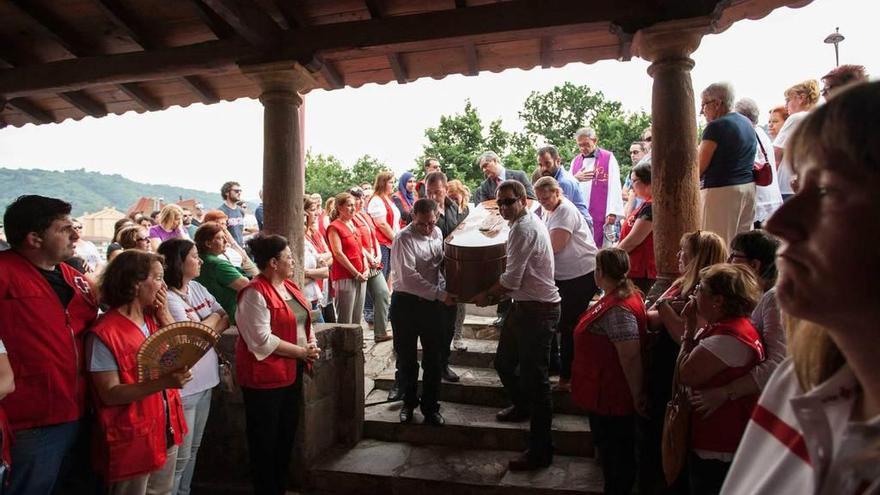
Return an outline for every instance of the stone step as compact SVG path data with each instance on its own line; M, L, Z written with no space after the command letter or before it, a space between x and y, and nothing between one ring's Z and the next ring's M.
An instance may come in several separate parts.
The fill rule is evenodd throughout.
M331 451L310 470L310 481L315 493L360 494L364 493L437 495L462 494L503 494L507 495L534 494L602 494L603 484L601 470L594 460L589 458L556 455L550 467L532 472L508 472L507 461L517 454L509 451L489 450L464 450L458 447L438 446L422 446L368 439L360 442L352 449L340 449Z
M464 367L452 365L451 368L462 378L456 383L441 382L439 401L504 408L510 405L495 369L475 367ZM582 410L574 405L568 392L552 392L554 413L580 415L587 414ZM389 391L394 380L395 367L391 366L376 377L375 382L375 388L382 390ZM552 377L551 384L556 382L558 378Z
M498 340L499 333L499 329L491 325L496 320L496 316L481 316L468 314L465 318L462 329L462 337L471 339L490 340Z
M497 340L491 340L468 338L463 338L462 341L468 347L464 351L452 349L449 360L451 365L470 367L493 368L494 364L494 359L498 343ZM422 350L419 343L418 358L421 362L422 356Z
M374 390L368 397L365 413L364 437L387 441L397 441L420 445L442 445L470 449L510 450L520 452L527 448L528 421L518 423L498 422L495 417L498 408L441 401L441 412L447 424L440 428L422 425L422 415L417 411L412 423L404 424L399 423L399 413L403 402L386 402L387 394L384 390ZM553 439L556 453L564 455L593 456L591 436L587 419L582 416L555 414L553 420Z

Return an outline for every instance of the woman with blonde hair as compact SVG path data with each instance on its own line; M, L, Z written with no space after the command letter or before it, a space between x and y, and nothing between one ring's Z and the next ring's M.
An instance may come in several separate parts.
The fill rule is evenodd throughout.
M876 195L880 183L880 89L880 81L848 87L805 118L786 145L800 184L798 192L768 220L767 230L782 240L777 259L779 272L776 290L781 309L799 322L788 327L788 347L791 358L780 365L767 384L750 421L722 493L729 494L836 494L877 493L880 489L880 347L876 325L880 317L880 287L877 283L880 263L876 248L880 242L880 215ZM856 238L851 224L840 219L859 218Z
M149 229L149 236L153 252L157 250L159 245L166 240L174 238L187 237L182 228L183 210L178 204L168 204L161 209L158 218L158 223Z
M760 284L753 271L743 266L723 263L711 266L700 271L700 279L690 300L682 311L686 321L681 343L678 370L679 384L689 388L692 396L706 389L722 387L749 373L766 358L760 336L748 318L761 297ZM688 448L687 470L690 494L714 494L719 492L758 397L757 392L742 396L733 397L712 412L702 414L695 412L690 416L690 438ZM707 323L698 325L698 317Z
M455 179L448 181L447 185L448 195L450 199L454 201L458 207L460 213L466 212L469 208L469 203L471 194L469 188L459 180Z
M779 187L784 202L794 194L792 181L796 179L789 160L785 154L786 142L800 123L817 104L820 96L819 83L812 79L793 85L784 92L786 109L789 115L773 142L774 150L778 172Z
M350 193L339 193L335 199L335 206L331 216L332 221L327 229L327 236L330 249L333 255L333 261L330 271L331 283L336 287L336 299L337 321L341 323L360 323L363 310L366 285L369 275L369 267L363 250L362 235L354 221L356 201Z

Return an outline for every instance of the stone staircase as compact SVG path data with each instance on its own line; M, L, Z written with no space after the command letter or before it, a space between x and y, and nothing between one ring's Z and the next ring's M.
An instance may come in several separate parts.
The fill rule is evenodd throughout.
M529 473L507 471L507 461L525 449L529 423L500 423L495 420L495 413L508 404L492 363L497 342L497 332L487 325L493 318L468 315L465 324L467 351L453 351L449 362L462 379L457 383L442 383L440 391L441 411L447 421L444 427L433 427L421 424L422 417L417 408L412 424L399 424L398 415L402 402L387 402L387 394L395 376L393 362L372 378L373 389L367 394L364 426L364 439L351 449L338 449L328 452L310 471L310 493L402 494L417 491L418 495L441 494L567 494L602 493L602 474L593 457L593 448L587 419L571 402L567 394L554 393L553 437L556 453L552 467Z

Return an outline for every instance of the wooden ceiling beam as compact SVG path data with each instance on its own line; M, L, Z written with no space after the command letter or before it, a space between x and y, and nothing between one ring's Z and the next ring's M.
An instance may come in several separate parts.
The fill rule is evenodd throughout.
M204 104L211 104L219 102L219 98L213 89L201 78L197 76L186 76L180 79L182 83L186 86L188 90L198 96Z
M28 98L20 97L7 100L6 104L18 110L27 116L33 123L40 124L46 124L54 122L54 116L49 112L41 108Z
M408 76L406 68L398 52L387 53L387 59L398 84L405 84L408 80ZM380 0L364 0L368 11L372 19L379 19L383 17L384 13Z
M19 11L28 17L42 28L45 34L71 54L77 57L97 54L94 48L78 33L71 28L54 14L51 10L44 7L40 4L31 0L9 0Z
M191 0L190 4L195 7L196 13L201 20L214 34L219 40L228 39L237 35L235 30L211 9L200 0Z
M331 63L327 62L323 57L317 55L308 60L304 59L300 61L300 64L312 73L319 72L328 83L332 89L340 89L344 87L344 79Z
M283 32L274 19L252 0L201 0L240 35L240 36L253 45L265 49L271 49L277 46L281 40Z
M461 8L465 8L467 7L467 3L466 0L455 0L455 7L461 9Z
M124 83L116 86L142 108L147 111L155 111L163 109L161 103L153 96L136 83Z
M470 76L474 76L478 75L479 71L478 60L478 56L475 44L472 42L467 42L464 47L466 60L468 69L466 75Z
M274 0L275 5L281 13L288 25L292 29L308 25L308 20L302 10L302 0Z
M82 91L75 91L71 92L63 92L58 94L58 96L85 114L97 118L106 116L108 112L105 106L100 102L94 99Z
M546 69L551 67L552 51L552 42L550 38L545 36L540 39L540 62L542 68Z

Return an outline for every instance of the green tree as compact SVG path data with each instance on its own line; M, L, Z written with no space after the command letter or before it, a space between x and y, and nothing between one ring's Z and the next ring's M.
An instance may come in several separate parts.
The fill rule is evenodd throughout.
M533 92L528 96L519 115L527 132L533 139L555 145L565 161L570 161L578 152L574 136L579 127L592 126L598 135L600 147L611 150L619 160L622 174L628 174L631 164L628 158L628 150L631 143L639 139L642 131L650 125L650 116L644 112L629 113L624 111L620 102L607 100L601 91L594 91L585 85L577 85L567 82L545 93Z
M491 150L497 153L506 167L525 170L530 163L534 161L534 145L529 137L519 133L504 130L500 119L491 122L486 127L473 104L468 99L462 113L440 116L440 123L437 127L427 129L425 133L428 143L413 170L420 174L423 161L428 156L437 158L441 163L444 171L450 179L459 179L473 190L483 179L483 175L476 160L482 152Z
M357 185L365 183L374 184L376 176L383 171L389 170L387 164L369 155L364 155L357 160L351 169L350 174L350 185Z
M337 158L332 155L326 155L320 154L314 155L309 151L306 156L306 167L305 171L306 191L309 193L318 193L324 198L334 196L351 185L350 180L350 173Z

